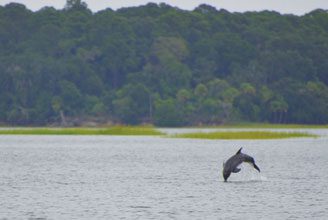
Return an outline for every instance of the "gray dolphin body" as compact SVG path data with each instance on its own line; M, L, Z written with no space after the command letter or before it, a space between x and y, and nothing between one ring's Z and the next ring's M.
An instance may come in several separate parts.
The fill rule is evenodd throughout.
M238 173L241 169L237 167L242 163L245 162L252 164L254 168L260 172L260 171L259 167L255 164L255 162L254 158L246 154L242 153L241 152L242 148L240 148L237 153L228 159L223 165L223 173L224 181L226 182L231 173Z

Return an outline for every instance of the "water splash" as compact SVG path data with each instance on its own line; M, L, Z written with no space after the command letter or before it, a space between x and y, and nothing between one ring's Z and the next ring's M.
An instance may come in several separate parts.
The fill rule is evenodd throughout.
M252 165L248 165L247 163L243 163L238 167L242 169L241 170L240 172L235 174L233 172L230 177L228 181L231 182L265 182L270 180L261 172L262 173L260 173L254 169Z

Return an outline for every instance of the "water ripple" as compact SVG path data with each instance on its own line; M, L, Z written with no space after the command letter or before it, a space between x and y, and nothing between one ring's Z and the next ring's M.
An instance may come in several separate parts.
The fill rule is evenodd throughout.
M328 164L324 155L328 155L325 138L309 139L294 142L290 140L268 141L222 141L178 140L154 137L129 137L85 136L81 137L45 136L28 137L24 136L8 137L0 136L0 220L22 219L41 220L64 219L210 219L323 219L328 216L327 170ZM240 173L232 175L225 184L221 175L222 161L229 157L241 144L255 159L263 172L259 173L249 166L243 166Z

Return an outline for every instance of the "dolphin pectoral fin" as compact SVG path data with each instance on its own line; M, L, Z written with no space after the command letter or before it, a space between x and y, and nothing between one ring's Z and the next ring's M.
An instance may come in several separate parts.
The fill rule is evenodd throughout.
M253 165L256 170L258 170L259 173L260 171L260 170L258 166L254 163Z
M241 169L236 167L236 168L231 172L236 173L240 172Z

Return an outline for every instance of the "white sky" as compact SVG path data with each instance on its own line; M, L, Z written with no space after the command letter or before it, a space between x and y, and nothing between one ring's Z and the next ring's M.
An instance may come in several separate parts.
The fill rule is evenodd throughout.
M265 10L273 10L284 14L289 13L298 15L302 15L311 11L319 8L327 10L328 8L328 0L179 0L181 1L175 0L84 0L92 11L98 11L109 7L115 10L122 7L127 7L147 4L147 2L153 2L157 3L164 2L172 6L176 6L182 9L191 10L203 3L211 5L219 9L223 8L231 12L258 11ZM28 8L35 11L45 6L51 6L61 10L64 6L67 0L0 0L0 5L3 6L11 2L23 3Z

